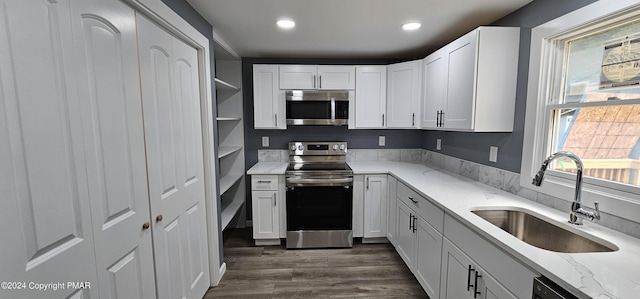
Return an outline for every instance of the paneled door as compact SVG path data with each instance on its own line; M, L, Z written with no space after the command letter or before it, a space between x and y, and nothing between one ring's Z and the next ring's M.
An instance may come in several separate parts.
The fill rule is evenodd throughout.
M98 298L98 293L90 209L81 120L80 99L77 93L77 83L72 76L74 59L72 51L73 43L68 0L44 1L1 0L0 5L0 241L0 281L9 282L0 289L0 298ZM68 286L68 282L87 282L81 286ZM45 291L35 288L49 283L49 290Z
M138 13L137 17L140 66L149 191L151 207L152 224L158 298L202 298L209 285L208 257L206 228L203 151L201 129L199 76L197 50L181 41Z
M155 298L156 296L145 157L145 150L137 50L135 14L133 9L120 1L90 0L71 0L72 25L76 43L74 48L79 67L74 71L78 76L84 133L89 199L91 210L100 298Z

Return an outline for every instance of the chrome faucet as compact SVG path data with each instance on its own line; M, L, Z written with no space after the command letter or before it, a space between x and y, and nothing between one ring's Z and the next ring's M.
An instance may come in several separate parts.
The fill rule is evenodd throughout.
M565 151L561 151L551 155L544 160L540 169L533 179L532 184L536 186L541 186L547 168L551 161L560 157L566 157L572 159L575 163L577 168L576 175L576 182L574 200L571 207L569 223L576 225L582 225L582 219L588 219L591 221L600 219L599 203L594 201L595 211L590 211L582 207L581 198L583 164L579 157L571 152Z

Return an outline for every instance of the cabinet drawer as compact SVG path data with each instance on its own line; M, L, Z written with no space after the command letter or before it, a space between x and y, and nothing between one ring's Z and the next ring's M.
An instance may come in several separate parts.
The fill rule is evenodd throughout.
M444 214L443 210L438 207L422 196L402 183L398 183L397 190L397 198L402 201L410 207L422 217L437 230L441 233L443 232Z
M252 175L251 178L251 190L278 190L278 176L276 175Z

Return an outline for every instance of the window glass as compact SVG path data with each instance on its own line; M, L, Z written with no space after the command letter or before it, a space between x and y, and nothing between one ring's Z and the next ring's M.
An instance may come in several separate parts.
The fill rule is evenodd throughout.
M640 105L608 105L610 106L571 108L563 108L553 110L555 125L554 139L556 143L556 151L571 151L580 157L584 165L583 175L620 183L640 186ZM555 170L575 172L575 165L571 162L561 162L553 165ZM609 94L590 94L587 99L596 101L609 96Z
M594 92L599 93L605 90L614 98L618 97L624 99L640 97L640 47L640 20L587 36L572 40L567 42L567 63L565 69L564 103L577 102L583 101L583 95ZM608 97L599 97L591 100L608 101Z
M640 105L638 101L640 97L640 20L628 23L566 41L563 75L565 79L561 96L548 107L551 114L551 150L556 151L572 151L582 159L585 169L583 175L617 183L640 186ZM568 172L575 172L575 163L561 161L552 165L553 169Z

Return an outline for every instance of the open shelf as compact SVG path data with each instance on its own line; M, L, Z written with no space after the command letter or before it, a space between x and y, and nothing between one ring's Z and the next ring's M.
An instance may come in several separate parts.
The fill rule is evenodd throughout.
M216 89L222 91L240 91L240 88L233 85L222 80L218 78L215 78Z
M219 121L238 121L242 120L242 118L238 117L217 117L216 120Z
M242 150L243 147L241 146L219 146L218 151L218 158L222 158L229 155L241 150Z
M224 230L242 207L244 206L245 201L242 197L242 199L238 198L233 201L226 206L222 208L221 217L221 221L222 229Z
M220 194L222 194L229 190L231 187L243 177L242 173L238 174L229 174L223 175L220 179Z

